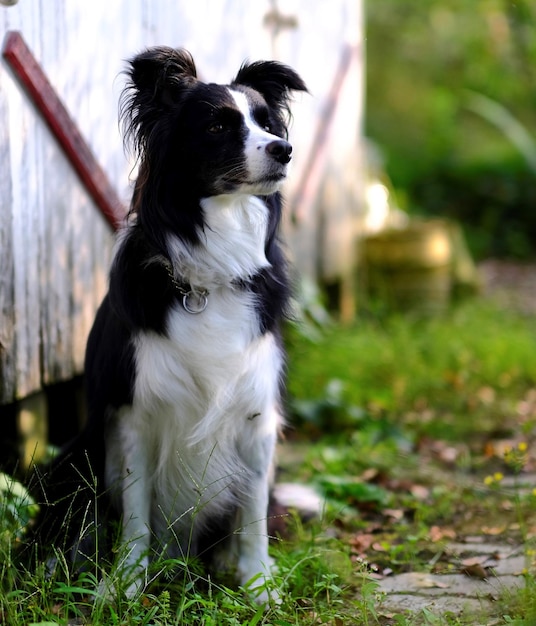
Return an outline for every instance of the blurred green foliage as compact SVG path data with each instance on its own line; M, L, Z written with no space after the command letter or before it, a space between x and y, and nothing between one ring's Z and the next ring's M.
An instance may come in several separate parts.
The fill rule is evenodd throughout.
M536 332L532 318L477 298L460 303L447 314L424 319L407 315L393 315L380 318L360 318L353 327L328 327L314 342L293 329L288 333L289 365L288 387L290 399L291 422L302 432L308 432L313 439L316 435L357 431L359 437L370 437L369 442L392 441L401 449L407 448L413 438L428 437L462 441L484 438L505 428L507 415L515 423L519 401L533 390L536 377L536 362L534 355ZM365 448L363 439L355 449Z
M516 140L523 133L524 146L536 153L536 4L531 0L370 0L366 3L367 89L366 134L381 148L386 172L412 212L455 217L468 227L469 241L475 256L515 256L524 258L536 255L536 220L534 213L536 174L534 163ZM502 117L490 115L473 105L475 94L503 113ZM511 132L514 124L519 133Z

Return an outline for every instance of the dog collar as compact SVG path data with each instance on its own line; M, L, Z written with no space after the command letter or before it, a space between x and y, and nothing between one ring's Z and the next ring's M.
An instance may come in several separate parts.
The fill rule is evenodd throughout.
M181 282L175 277L171 263L167 259L165 265L169 277L174 288L180 296L179 299L185 311L191 314L198 314L204 311L208 304L208 300L209 290L192 287L189 283Z

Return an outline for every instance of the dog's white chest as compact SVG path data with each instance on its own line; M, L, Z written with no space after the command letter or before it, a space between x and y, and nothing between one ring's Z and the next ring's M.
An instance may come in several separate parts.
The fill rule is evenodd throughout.
M242 490L247 490L250 476L266 465L266 458L259 458L259 450L270 456L280 421L278 391L282 360L280 348L272 334L253 337L253 324L246 313L240 314L240 307L233 309L239 313L234 320L216 308L223 303L215 297L202 314L191 315L178 308L170 314L168 338L149 332L139 335L136 344L136 378L134 402L134 417L148 445L153 498L153 522L164 531L169 517L173 518L178 526L189 525L194 514L200 522L235 504Z
M174 237L169 237L168 246L171 259L177 276L194 286L212 291L215 286L229 285L234 280L248 278L269 265L265 253L265 246L268 217L268 209L262 200L250 195L219 196L202 199L201 206L204 214L205 226L199 234L200 242L194 247L186 247L181 240Z

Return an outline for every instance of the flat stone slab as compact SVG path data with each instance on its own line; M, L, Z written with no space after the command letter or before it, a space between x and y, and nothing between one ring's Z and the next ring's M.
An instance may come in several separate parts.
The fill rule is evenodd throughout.
M383 600L379 606L379 610L383 615L387 614L410 613L414 614L419 613L425 609L431 613L434 617L449 614L456 616L469 615L482 615L482 613L490 613L493 608L493 601L488 599L480 599L463 597L459 598L445 595L431 598L426 596L419 595L397 594L390 594Z
M379 580L378 592L389 594L406 594L412 596L419 595L428 598L438 596L456 596L479 599L488 597L495 599L505 590L524 586L525 582L523 577L508 575L493 577L483 580L466 576L462 574L447 574L443 575L422 573L406 573Z
M469 543L449 543L446 547L446 551L450 554L461 556L462 555L476 554L479 555L497 555L500 559L510 558L510 556L519 554L520 550L519 548L502 544L497 544L484 542L480 543L473 542Z
M526 557L521 555L519 556L515 556L505 559L494 561L492 568L496 576L502 577L508 575L517 576L517 577L521 576L526 569L530 566L530 563Z

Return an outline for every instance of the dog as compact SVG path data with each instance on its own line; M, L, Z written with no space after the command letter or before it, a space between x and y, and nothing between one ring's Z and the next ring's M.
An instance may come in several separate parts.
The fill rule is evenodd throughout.
M280 188L286 178L293 148L286 138L292 92L308 90L299 75L290 67L274 61L245 62L229 85L201 82L191 55L184 50L156 46L137 55L128 63L128 83L121 100L120 113L126 141L133 144L140 164L126 225L119 233L109 278L109 290L98 311L87 344L85 371L89 422L81 434L55 461L48 480L60 477L63 508L69 508L62 534L77 555L85 551L70 521L84 512L87 527L93 523L92 498L86 494L88 486L106 494L112 510L121 518L121 543L128 549L124 567L134 574L126 595L133 596L143 589L151 553L179 558L195 556L220 564L235 562L239 584L270 578L271 560L268 554L267 510L276 439L282 424L282 397L285 359L280 326L287 312L290 293L287 263L279 239L282 204ZM268 598L266 589L259 591L260 602Z

